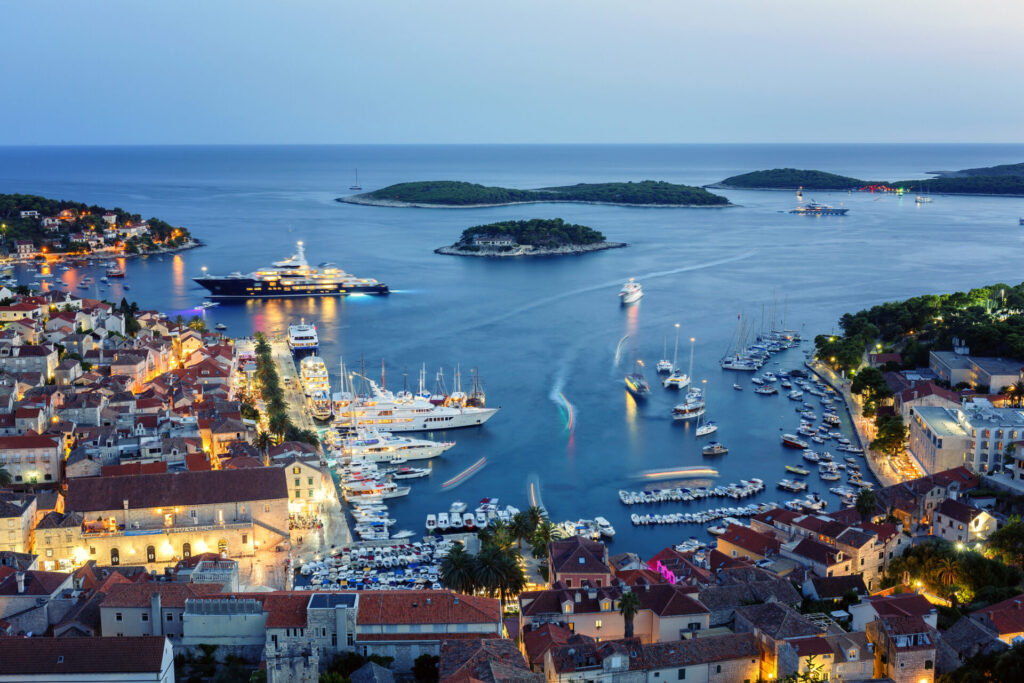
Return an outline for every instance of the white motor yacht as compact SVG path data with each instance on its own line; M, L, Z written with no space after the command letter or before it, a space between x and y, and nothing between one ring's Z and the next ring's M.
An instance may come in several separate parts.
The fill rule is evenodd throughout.
M630 278L623 286L619 293L620 301L623 304L629 304L640 300L643 295L642 287L639 283L635 282L634 278Z

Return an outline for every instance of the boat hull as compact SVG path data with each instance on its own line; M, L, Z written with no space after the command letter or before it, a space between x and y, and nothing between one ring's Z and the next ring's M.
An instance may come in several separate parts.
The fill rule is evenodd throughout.
M347 283L293 283L286 287L279 280L267 282L251 278L224 278L194 278L195 282L209 291L210 298L219 299L293 298L302 297L341 296L359 293L363 294L386 295L390 293L388 286L382 283L369 284Z

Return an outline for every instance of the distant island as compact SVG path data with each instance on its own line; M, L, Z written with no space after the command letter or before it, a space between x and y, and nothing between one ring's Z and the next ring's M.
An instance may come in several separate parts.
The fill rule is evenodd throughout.
M22 194L0 194L0 235L9 256L22 259L43 258L57 256L70 257L92 255L118 256L167 252L190 248L199 245L186 228L173 226L157 218L143 219L141 215L118 208L111 209L83 203Z
M433 208L473 208L544 202L569 202L661 207L721 207L730 205L727 198L708 192L705 188L648 180L639 182L624 182L587 184L533 189L517 189L485 186L461 181L427 181L400 183L367 193L338 198L337 202L377 206Z
M1024 196L1024 164L1018 164L966 170L944 173L937 178L916 179L893 181L865 180L814 170L786 168L756 171L731 177L708 186L712 188L731 189L794 190L800 188L811 191L818 190L872 190L946 194L978 194Z
M467 228L455 244L434 250L439 254L492 257L545 256L579 254L606 249L626 247L625 243L608 242L602 233L586 226L567 223L560 218L550 219L535 219L523 221L506 221Z

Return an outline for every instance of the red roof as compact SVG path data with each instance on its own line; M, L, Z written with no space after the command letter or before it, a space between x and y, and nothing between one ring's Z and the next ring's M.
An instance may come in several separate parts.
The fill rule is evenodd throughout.
M773 553L777 553L782 545L774 536L757 532L747 527L734 524L730 524L725 533L721 535L719 539L755 554L763 556Z
M501 618L498 599L458 594L448 591L422 590L407 591L384 591L359 594L358 625L493 623L497 626Z
M936 608L923 596L916 593L904 593L885 596L869 596L864 599L872 605L879 617L891 616L896 617L914 616L922 617L931 613Z
M207 471L212 470L212 466L204 453L190 453L185 455L185 459L186 469L190 471Z
M34 448L57 448L57 444L51 439L46 437L35 435L26 435L22 436L12 436L0 437L0 450Z
M798 638L789 640L788 643L794 647L801 658L815 655L819 656L833 653L833 649L826 639L822 637L809 637L805 638Z
M219 593L223 586L219 584L172 582L145 582L141 583L116 584L109 587L109 592L101 607L105 608L120 607L148 607L151 603L151 597L155 592L160 594L162 607L184 608L186 600L201 596Z
M171 657L166 638L161 636L134 637L0 638L0 675L19 677L41 677L47 680L73 680L77 677L98 680L105 674L145 673L149 674L162 673L165 653Z
M544 660L544 655L551 647L567 643L574 633L567 628L553 623L547 623L538 628L523 633L523 641L529 664L542 664Z
M999 634L1014 634L1024 632L1024 593L1014 597L1004 601L973 612L972 615L987 616Z

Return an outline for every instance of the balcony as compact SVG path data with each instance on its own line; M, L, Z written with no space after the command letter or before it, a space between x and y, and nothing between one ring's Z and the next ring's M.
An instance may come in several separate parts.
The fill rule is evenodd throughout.
M242 529L251 527L253 523L250 518L229 521L200 524L193 520L187 518L183 520L176 520L171 523L155 524L156 523L131 522L126 530L125 524L104 522L95 522L81 525L81 533L83 538L94 538L186 533L198 533L228 529Z

